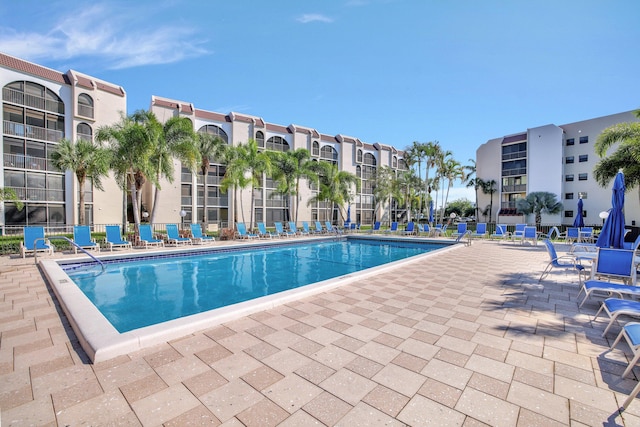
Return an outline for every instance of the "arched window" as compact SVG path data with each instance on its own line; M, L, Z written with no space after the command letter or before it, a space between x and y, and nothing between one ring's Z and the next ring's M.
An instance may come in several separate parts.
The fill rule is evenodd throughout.
M358 163L362 163L363 161L363 151L360 149L357 150L356 161Z
M284 152L289 150L289 145L287 141L283 138L279 136L273 136L267 140L266 147L267 150L278 151Z
M94 117L94 103L92 97L83 93L78 95L78 113L80 116L92 118Z
M92 128L86 123L79 123L76 130L78 139L84 139L90 141L92 141L93 137L92 136Z
M376 166L376 160L374 155L370 153L366 153L365 155L364 153L364 164L374 166Z
M208 134L220 137L227 145L229 143L228 136L225 131L221 128L215 125L206 125L201 127L198 131L198 132L203 133L208 133Z
M326 145L322 147L320 151L320 155L321 159L325 160L337 165L338 159L338 155L337 151L333 147L329 145Z
M312 156L319 156L319 154L320 150L318 141L313 141L312 144Z
M392 168L397 168L398 164L398 160L396 156L393 156L392 161Z
M256 142L258 146L259 147L264 148L265 145L264 134L262 131L257 131L255 137Z
M359 178L361 178L362 174L361 166L356 166L356 176Z
M398 169L403 170L407 170L409 169L407 164L404 159L399 159L398 162Z

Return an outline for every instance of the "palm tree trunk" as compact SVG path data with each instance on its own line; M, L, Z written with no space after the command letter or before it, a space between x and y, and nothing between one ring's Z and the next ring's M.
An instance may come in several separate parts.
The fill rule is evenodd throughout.
M149 223L152 224L155 222L155 219L157 207L159 203L160 190L159 190L158 186L156 186L154 192L153 205L150 217L149 218ZM158 183L160 179L160 175L158 175Z
M135 228L136 232L138 231L140 223L139 212L137 207L138 205L138 196L136 188L135 182L136 181L132 180L130 188L132 200L133 213L134 219Z
M84 180L82 180L78 179L78 183L80 188L79 195L79 224L84 225L85 225L85 195L83 189L84 191Z

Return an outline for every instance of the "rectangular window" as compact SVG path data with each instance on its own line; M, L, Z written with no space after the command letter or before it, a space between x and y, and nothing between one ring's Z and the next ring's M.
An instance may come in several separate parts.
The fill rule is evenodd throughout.
M566 145L569 146L574 145L575 143L575 142L574 138L571 138L566 140Z
M565 193L565 199L569 200L574 198L574 193Z
M565 210L564 216L568 218L572 218L574 215L573 210Z
M587 216L587 212L585 209L583 212L583 217L586 218Z
M565 159L565 163L568 164L573 164L574 162L574 156L567 156Z
M582 181L588 180L588 174L586 173L580 173L579 176L579 180Z
M566 175L565 176L565 181L568 182L574 181L574 175L572 174L568 174Z
M581 138L580 136L579 143L581 144L588 143L589 141L589 140L588 136L582 136Z
M588 197L588 193L586 192L579 192L578 194L580 198L585 199L589 198Z
M580 155L579 158L579 162L587 162L588 160L588 155L586 154L584 155Z

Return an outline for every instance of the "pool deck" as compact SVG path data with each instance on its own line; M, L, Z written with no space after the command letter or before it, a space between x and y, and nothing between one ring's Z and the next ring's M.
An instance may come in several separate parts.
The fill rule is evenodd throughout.
M636 384L640 368L624 380L619 379L631 354L624 342L612 351L609 347L619 331L618 325L603 339L605 320L592 321L598 306L594 300L577 309L577 275L556 271L539 285L537 278L549 259L544 247L476 240L472 245L434 255L425 262L416 262L306 298L219 325L184 338L95 364L90 363L33 258L0 257L0 422L1 426L48 425L132 425L155 426L213 425L236 426L368 425L535 426L640 426L640 397L621 415L618 408Z

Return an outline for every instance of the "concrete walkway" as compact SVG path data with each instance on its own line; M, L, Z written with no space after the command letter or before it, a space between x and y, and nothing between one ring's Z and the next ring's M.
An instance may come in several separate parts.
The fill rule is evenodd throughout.
M619 330L618 326L603 340L604 320L592 322L596 301L577 309L577 275L554 272L540 285L536 282L548 259L544 248L476 240L471 247L463 247L327 292L221 325L150 349L93 365L89 363L61 310L31 258L26 260L4 257L0 259L0 412L2 426L49 425L144 425L304 426L308 425L564 426L640 426L640 399L636 399L621 416L617 409L637 383L638 370L626 380L619 379L631 352L624 343L612 351L608 348Z

